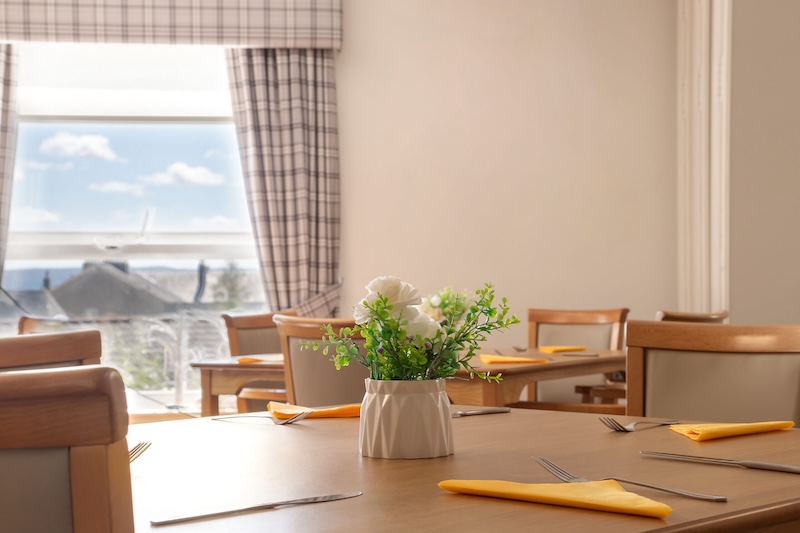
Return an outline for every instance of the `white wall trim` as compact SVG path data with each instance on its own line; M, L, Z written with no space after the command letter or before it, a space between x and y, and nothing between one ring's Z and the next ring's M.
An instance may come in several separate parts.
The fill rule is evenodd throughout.
M678 303L681 311L708 312L718 309L728 309L728 188L731 0L678 0L678 143L678 165Z

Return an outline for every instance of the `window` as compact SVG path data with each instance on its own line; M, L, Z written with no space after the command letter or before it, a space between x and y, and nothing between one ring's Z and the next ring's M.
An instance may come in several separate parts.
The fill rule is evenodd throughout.
M121 369L128 385L138 389L167 390L181 403L184 392L197 388L196 377L188 368L188 361L227 355L227 341L219 314L224 310L262 312L265 305L246 203L227 86L223 51L213 47L165 47L125 45L23 44L20 56L19 111L20 117L9 236L3 279L5 295L3 328L13 333L20 312L51 317L59 327L85 327L88 322L104 331L104 361Z

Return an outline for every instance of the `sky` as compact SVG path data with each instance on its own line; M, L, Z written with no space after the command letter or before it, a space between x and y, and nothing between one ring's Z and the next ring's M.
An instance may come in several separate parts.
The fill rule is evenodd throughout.
M90 123L24 122L20 124L11 213L11 231L78 231L137 232L141 230L148 212L148 230L162 232L191 231L250 231L234 129L232 123Z

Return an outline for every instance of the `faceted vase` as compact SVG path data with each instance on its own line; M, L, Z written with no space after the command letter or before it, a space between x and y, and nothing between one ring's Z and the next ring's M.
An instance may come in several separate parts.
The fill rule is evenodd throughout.
M391 381L367 379L365 396L362 402L360 420L360 451L362 456L378 458L399 459L431 458L450 455L454 452L450 405L446 392L444 379L416 381Z

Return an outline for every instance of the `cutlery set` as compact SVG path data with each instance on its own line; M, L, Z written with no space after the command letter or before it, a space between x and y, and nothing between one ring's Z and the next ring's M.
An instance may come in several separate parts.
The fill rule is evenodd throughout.
M660 422L652 421L647 421L641 420L632 422L626 425L623 425L615 419L608 417L600 417L599 419L604 425L617 432L631 432L636 431L636 426L641 423L659 425L670 425L679 423L679 420L672 420Z
M266 418L271 420L276 425L287 425L304 419L310 415L313 411L304 411L285 419L280 419L273 416L269 416L245 414L223 415L225 416L214 417L213 420L222 421L230 419L240 418L261 419Z
M233 509L212 512L194 515L174 517L152 520L149 522L154 526L159 526L168 525L210 518L214 518L253 511L270 509L280 506L304 504L331 501L352 498L362 495L362 492L352 492L348 493L335 494L280 501Z
M800 466L776 463L742 460L723 459L697 456L685 455L664 452L648 451L639 452L644 455L663 459L731 466L745 468L766 470L800 474Z
M800 466L784 464L755 461L724 459L651 451L640 451L642 455L663 459L719 465L784 472L800 474ZM618 482L636 485L696 499L719 502L727 502L727 497L695 492L616 477L605 477L600 480L614 480ZM616 432L632 432L637 430L637 425L642 423L653 424L657 426L677 424L679 420L674 420L658 422L654 421L638 420L625 425L610 417L600 417L599 420L607 427ZM543 457L532 457L546 470L562 481L571 483L578 482L586 482L590 480L572 474L548 459Z
M467 410L454 411L451 417L456 418L467 416L501 413L508 413L511 409L508 407L486 407L488 408L483 408Z
M681 489L668 487L617 477L605 477L600 480L614 480L621 483L627 483L688 497L696 499L721 502L727 501L727 497L689 491ZM586 482L591 480L576 476L568 472L551 461L543 457L533 457L537 462L556 477L565 482Z
M131 463L136 459L142 455L152 444L148 442L140 442L133 447L129 451L129 463Z

